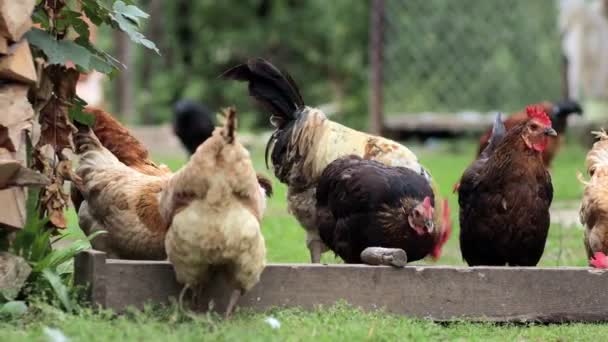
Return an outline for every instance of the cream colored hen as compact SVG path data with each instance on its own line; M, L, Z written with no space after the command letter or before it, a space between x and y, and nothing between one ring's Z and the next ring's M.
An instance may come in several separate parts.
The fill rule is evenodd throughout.
M98 237L93 242L93 248L107 252L110 258L157 260L166 259L165 236L172 218L171 214L185 204L186 197L194 191L194 185L202 182L196 177L206 177L206 173L200 170L205 167L206 159L196 154L192 158L180 172L173 174L168 168L156 165L148 156L148 151L130 132L108 113L91 108L87 111L96 117L96 121L92 129L83 126L75 138L77 151L80 155L80 162L77 173L80 178L74 182L78 189L72 188L72 199L79 215L79 225L88 235L103 229L109 233ZM271 183L261 176L257 176L261 191L271 192ZM165 194L164 209L160 208L160 197ZM177 202L167 200L170 194L180 194L174 198ZM206 149L200 149L198 154L205 153ZM166 214L161 218L161 211ZM175 177L174 181L168 182Z
M180 304L187 287L204 286L209 277L211 268L224 267L232 278L233 284L236 288L231 295L225 316L229 317L240 296L256 284L265 266L266 248L260 228L260 224L265 206L265 197L260 188L248 151L235 139L236 112L231 108L226 114L226 125L222 128L216 128L211 138L198 147L189 164L198 167L184 168L172 177L165 192L161 195L161 212L163 219L171 223L166 237L165 244L168 257L174 267L178 282L185 285L180 297Z
M604 131L594 133L599 139L593 146L587 155L586 160L586 167L591 180L585 181L579 174L579 179L585 184L585 188L580 210L580 221L585 227L584 242L589 260L595 256L596 258L608 253L608 134Z

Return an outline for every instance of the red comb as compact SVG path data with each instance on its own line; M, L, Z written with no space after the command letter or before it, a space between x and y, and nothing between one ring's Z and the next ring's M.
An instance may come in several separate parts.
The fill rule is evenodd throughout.
M452 230L452 226L450 216L450 210L447 199L444 199L442 203L442 228L439 239L435 245L431 254L432 260L437 260L441 255L443 245L448 241L451 235Z
M551 120L547 114L542 106L536 105L531 105L526 107L526 112L529 118L531 119L535 119L545 126L551 126Z
M430 217L431 215L432 217L432 207L430 197L429 198L428 196L424 198L423 203L423 207L425 211L425 214Z
M431 203L430 196L429 198L428 196L424 198L423 203L423 207L426 209L430 209L431 207Z
M608 268L608 256L607 256L602 252L596 252L589 262L593 267L598 268L604 269Z

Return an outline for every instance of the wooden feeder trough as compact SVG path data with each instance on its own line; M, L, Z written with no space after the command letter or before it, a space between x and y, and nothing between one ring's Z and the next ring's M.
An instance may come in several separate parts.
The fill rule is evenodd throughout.
M556 268L411 266L400 269L382 266L350 265L271 264L264 270L260 282L239 301L238 307L261 311L276 307L298 307L312 310L316 305L330 306L341 300L365 310L382 309L389 313L442 321L452 320L538 322L608 321L608 272L588 268L568 267ZM176 281L172 267L167 261L142 261L106 259L106 254L98 251L86 251L77 256L75 264L75 283L88 286L88 299L92 302L119 312L130 306L140 308L146 303L168 303L171 297L177 298L182 287ZM231 289L220 274L212 278L199 303L214 302L213 309L223 313ZM209 304L198 307L202 312L208 308Z

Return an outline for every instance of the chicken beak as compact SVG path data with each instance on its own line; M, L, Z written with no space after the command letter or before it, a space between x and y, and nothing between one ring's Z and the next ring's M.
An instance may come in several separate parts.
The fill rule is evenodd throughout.
M548 127L544 129L544 134L548 136L553 136L553 137L557 136L557 133L554 128Z
M424 222L425 227L428 232L431 233L433 232L434 228L434 223L432 219L425 219Z

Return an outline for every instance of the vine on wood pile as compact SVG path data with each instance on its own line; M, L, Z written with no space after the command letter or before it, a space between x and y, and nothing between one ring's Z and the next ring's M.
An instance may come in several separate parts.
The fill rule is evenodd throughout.
M39 125L32 131L40 133L33 136L32 166L50 179L51 183L40 191L38 206L39 217L48 217L48 225L52 228L62 229L67 227L64 211L69 202L69 195L64 189L64 181L76 179L72 172L71 157L74 147L72 137L76 130L74 121L90 126L95 123L93 117L83 112L86 102L76 96L76 85L80 74L95 70L107 74L114 74L122 67L121 63L110 55L91 44L88 20L95 26L106 25L126 33L132 41L159 52L154 43L147 39L139 32L141 20L149 16L129 1L79 0L40 0L33 14L33 20L38 26L26 34L27 39L34 48L39 68L38 83L32 94L34 108L38 116Z

